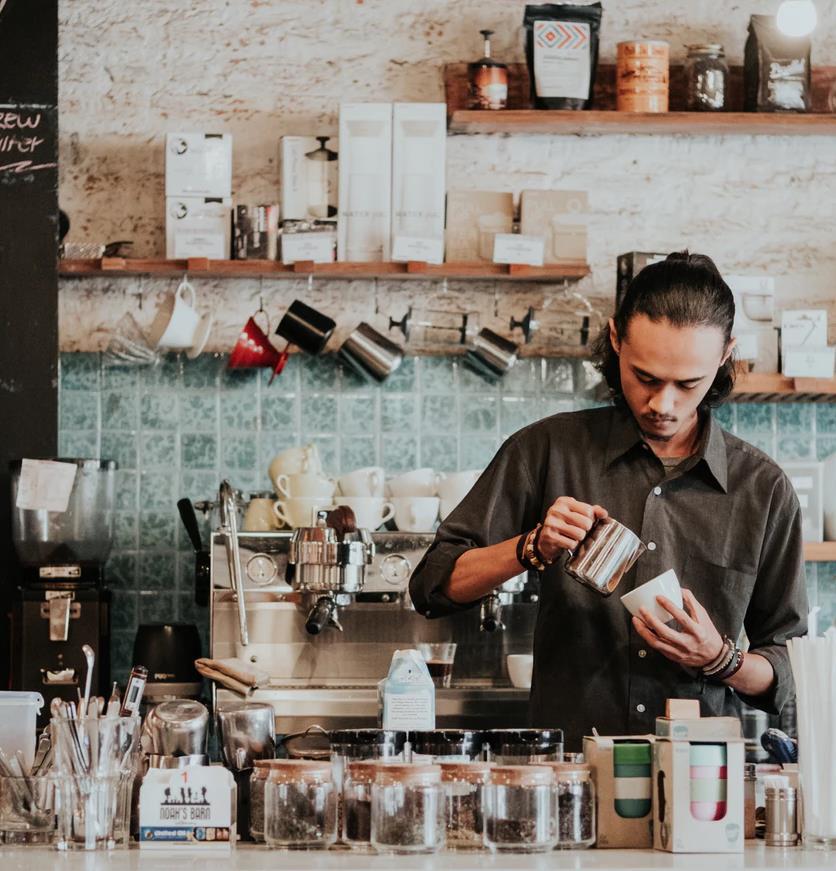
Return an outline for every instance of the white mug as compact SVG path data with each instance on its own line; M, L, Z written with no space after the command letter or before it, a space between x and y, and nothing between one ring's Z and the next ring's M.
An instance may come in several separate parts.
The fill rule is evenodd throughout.
M275 481L275 487L280 496L288 498L308 498L332 500L335 490L335 481L315 473L303 472L296 474L279 474Z
M281 452L272 459L268 468L268 474L278 495L282 495L276 485L279 474L290 475L305 473L321 474L321 463L316 445L312 443L308 445L289 448Z
M335 507L331 498L288 498L278 500L273 507L275 515L282 524L292 528L305 527L315 525L314 512L320 510L329 510Z
M191 349L194 344L195 334L201 317L195 308L196 294L190 283L184 278L173 294L166 297L160 305L149 331L149 342L154 349L182 350Z
M457 505L471 489L481 474L481 470L470 470L460 472L444 474L438 482L438 494L443 501L452 502Z
M339 504L349 506L354 513L357 527L373 531L389 520L394 516L394 508L392 504L379 497L357 497L352 496L339 498Z
M431 532L438 515L440 501L438 497L400 497L391 499L394 510L394 519L399 531L408 532Z
M248 503L242 523L242 530L250 532L267 532L277 530L280 526L279 519L275 513L273 500L268 498L253 498Z
M365 467L353 471L338 478L338 484L340 493L345 496L357 496L384 497L384 469L380 467Z
M420 468L389 479L387 483L388 495L395 498L402 497L427 497L436 495L438 482L441 478L432 468Z

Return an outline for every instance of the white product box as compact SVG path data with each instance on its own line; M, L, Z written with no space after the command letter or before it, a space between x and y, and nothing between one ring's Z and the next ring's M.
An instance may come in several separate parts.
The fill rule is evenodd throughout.
M444 262L444 238L434 238L403 236L393 236L391 261L396 262L406 262L415 261L438 265Z
M801 507L803 520L802 531L804 541L819 542L824 541L824 473L822 463L802 461L782 462L782 468L789 478L795 490Z
M166 259L181 259L203 257L211 259L229 259L231 255L231 214L232 202L230 198L166 197Z
M340 134L338 244L338 259L343 261L364 262L385 260L390 252L392 137L392 103L342 103L340 109Z
M316 263L329 263L334 261L336 236L334 232L318 232L283 233L281 239L281 259L284 264L292 264L298 261L308 261Z
M784 310L781 314L781 335L782 349L789 347L820 348L827 346L828 337L827 309L811 309L809 310Z
M184 133L167 133L166 138L166 172L165 191L166 197L214 197L227 198L232 196L232 138L230 134Z
M336 138L297 136L285 136L280 139L279 153L281 208L282 220L336 220L338 201L337 193L338 183L338 155Z
M834 374L834 364L836 360L836 348L830 347L787 346L782 344L782 372L786 377L832 378Z
M515 234L495 234L494 241L493 262L503 264L513 264L535 266L542 266L544 261L544 236L538 236Z
M725 793L725 812L719 820L706 820L696 818L692 809L692 784L710 784L715 781L707 779L691 779L691 742L658 737L653 748L653 811L654 849L677 853L742 853L744 848L744 802L743 785L745 740L741 739L714 740L706 743L724 746L726 762Z
M778 343L778 332L774 325L774 289L775 281L773 276L725 275L724 279L733 292L735 303L735 318L732 335L738 340L735 352L738 359L749 362L753 371L761 373L777 373L779 364Z
M446 125L446 103L394 103L393 110L392 200L392 237L401 236L443 240L444 235L446 183L445 179L447 134Z

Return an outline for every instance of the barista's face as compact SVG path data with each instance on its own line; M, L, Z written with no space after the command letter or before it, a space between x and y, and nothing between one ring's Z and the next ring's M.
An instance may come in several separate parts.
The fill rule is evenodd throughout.
M649 441L670 442L693 431L698 408L711 386L718 370L731 353L734 341L726 345L722 331L715 326L696 326L678 327L666 320L654 321L643 314L637 314L629 319L626 334L619 339L616 333L614 322L610 320L610 338L618 356L623 395L643 434Z

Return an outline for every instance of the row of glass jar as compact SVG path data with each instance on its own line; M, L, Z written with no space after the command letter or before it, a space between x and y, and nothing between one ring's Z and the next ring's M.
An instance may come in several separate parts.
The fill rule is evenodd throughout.
M251 780L251 835L275 848L296 849L326 848L336 842L339 830L343 842L355 848L400 853L432 853L444 848L459 850L488 848L495 851L522 852L544 852L556 848L585 848L595 842L595 800L589 767L581 763L558 762L540 765L496 765L481 761L433 764L368 761L350 761L344 773L341 796L328 761L271 760L258 763Z

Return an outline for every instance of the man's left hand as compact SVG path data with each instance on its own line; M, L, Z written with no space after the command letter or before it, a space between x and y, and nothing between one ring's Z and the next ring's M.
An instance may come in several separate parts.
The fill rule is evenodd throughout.
M706 611L689 590L682 589L684 611L664 596L657 596L657 603L670 613L680 626L680 632L663 623L645 608L639 610L640 617L632 617L633 627L649 646L663 654L667 658L683 666L700 669L711 663L719 656L723 646L723 639Z

